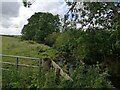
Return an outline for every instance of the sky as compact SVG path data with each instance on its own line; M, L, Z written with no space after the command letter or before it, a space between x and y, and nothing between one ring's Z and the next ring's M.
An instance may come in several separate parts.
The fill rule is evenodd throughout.
M1 5L0 10L1 8L0 13L0 35L21 35L21 31L24 26L24 25L28 23L27 20L29 18L36 12L49 12L53 14L54 15L59 14L61 18L62 18L64 14L68 11L68 8L65 3L64 0L30 0L34 2L33 3L31 7L29 8L24 7L22 1L23 0L1 0L0 3L0 7Z

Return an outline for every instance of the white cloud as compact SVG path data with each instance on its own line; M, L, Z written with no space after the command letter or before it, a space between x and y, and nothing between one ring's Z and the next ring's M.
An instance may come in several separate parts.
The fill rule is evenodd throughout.
M63 13L64 15L66 11L67 13L67 7L64 2L60 2L60 0L43 0L45 1L41 0L36 0L36 2L32 5L31 10L35 11L36 12L49 12L54 14L58 14L62 16L63 16ZM63 0L61 0L61 1L62 1Z
M24 25L27 24L27 19L31 17L35 12L49 12L55 15L55 14L59 14L62 18L63 16L67 11L67 6L61 1L60 3L60 0L43 0L45 1L41 0L36 0L31 7L32 8L25 8L22 3L23 2L19 2L20 4L19 15L16 17L9 17L9 19L6 18L8 17L1 19L5 21L4 22L3 21L1 25L0 23L0 34L4 34L8 35L6 34L13 35L20 35L21 33L21 31ZM4 25L4 24L8 26L6 28Z
M21 33L20 33L22 28L18 28L14 27L5 28L0 26L0 34L7 35L21 35Z

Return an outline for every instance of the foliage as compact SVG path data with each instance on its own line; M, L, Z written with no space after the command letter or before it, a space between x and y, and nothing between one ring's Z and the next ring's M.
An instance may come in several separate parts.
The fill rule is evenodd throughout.
M76 2L73 0L73 2L66 2L67 4L70 8L67 14L65 15L64 20L64 26L67 27L71 25L73 29L77 27L77 24L81 24L81 29L86 31L84 37L80 37L77 41L78 42L78 46L73 50L74 56L80 59L84 59L85 63L93 64L94 63L97 61L103 62L107 62L106 65L108 65L110 73L115 77L120 75L118 70L117 68L120 68L118 65L119 64L120 54L119 50L120 51L119 47L120 43L119 44L120 34L120 7L115 5L115 3L113 2ZM114 71L114 68L116 68L116 70L115 71L117 71L115 75ZM114 85L116 85L118 83L115 81ZM117 3L119 4L119 0ZM113 81L114 83L114 79L115 79L114 77ZM119 77L115 78L118 79L118 78ZM110 66L112 65L113 67ZM118 86L120 86L119 84ZM92 30L94 31L91 31ZM120 77L119 78L120 80Z
M107 79L108 75L108 73L106 69L101 69L99 64L92 66L88 66L86 67L85 65L79 64L74 71L72 75L73 81L67 81L63 78L60 78L59 85L56 81L56 75L53 69L52 68L47 72L45 72L41 69L36 68L31 68L30 66L29 70L27 66L27 68L19 67L17 70L15 67L11 68L8 69L11 71L3 71L3 79L2 81L3 85L3 89L10 88L33 88L37 89L54 88L112 88L111 82Z
M68 12L65 16L65 22L64 20L65 26L71 25L71 26L76 28L77 24L81 24L81 28L80 26L81 29L85 29L85 27L90 28L98 28L111 29L109 28L115 29L116 25L115 24L119 25L118 24L119 20L116 19L119 19L119 15L120 13L117 11L119 11L119 7L114 6L114 3L112 2L76 2L73 0L73 2L66 2L69 7L71 7Z
M75 57L80 58L78 59L83 59L87 60L86 63L92 63L92 64L98 61L100 62L101 60L104 61L104 57L105 57L111 54L112 44L110 42L110 38L109 40L110 34L110 32L103 30L95 30L92 29L88 30L81 36L75 41L77 41L77 45L76 48L74 48L73 52Z
M94 64L98 62L103 63L109 67L109 71L111 75L117 77L118 79L119 73L118 69L120 68L119 65L120 65L119 60L120 54L119 45L120 47L119 38L119 29L115 31L110 30L106 29L100 29L94 28L89 29L91 28L87 29L89 30L83 31L75 29L73 31L70 29L61 33L56 40L54 47L66 58L64 59L70 61L71 59L71 56L75 58L71 60L73 60L76 61L80 61L80 60L84 61L85 64L89 64L90 65ZM112 80L113 82L115 81L113 80ZM116 85L115 82L114 85ZM72 62L71 64L73 64ZM118 83L117 81L116 83ZM117 86L119 86L118 84Z
M59 31L58 33L54 32L53 33L48 35L45 39L45 44L51 46L51 47L55 44L56 40L56 38L60 35Z
M33 40L39 42L44 42L46 36L54 32L59 32L60 23L59 21L59 17L60 16L56 15L55 16L50 13L44 13L38 12L40 13L36 13L29 19L28 20L28 24L24 26L24 27L22 31L22 39L29 40Z
M76 43L76 39L81 35L82 31L73 29L71 28L66 28L64 32L63 32L58 36L54 45L54 49L55 48L60 51L62 52L63 51L64 52L71 53L71 51L74 47L75 49Z
M101 69L99 64L97 64L93 66L87 66L87 67L84 65L79 64L75 70L74 71L72 77L74 81L73 82L71 81L64 81L64 79L61 83L61 86L64 88L110 88L114 87L112 86L110 81L107 79L108 75L108 74L107 70L103 71L105 70Z
M95 29L97 30L90 29L86 31L77 30L73 29L67 29L67 31L65 31L58 36L54 45L54 49L55 48L60 52L64 54L66 53L68 57L68 55L70 55L74 56L76 59L81 60L87 60L86 63L92 63L92 64L97 62L98 60L100 63L101 59L103 61L105 57L111 54L112 52L112 45L110 41L110 38L109 38L111 34L112 33L106 30L98 29L100 30Z
M25 68L18 68L20 69L13 68L9 68L10 71L3 71L3 78L2 76L3 80L2 82L3 84L2 88L5 88L3 89L8 88L42 88L40 89L45 88L56 87L55 78L56 78L55 73L54 74L52 69L46 73L45 73L41 70L30 68L31 69ZM52 84L51 82L52 80Z

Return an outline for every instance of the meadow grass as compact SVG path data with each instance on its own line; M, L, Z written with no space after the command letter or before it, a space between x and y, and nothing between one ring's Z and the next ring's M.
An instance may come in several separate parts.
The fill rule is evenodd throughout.
M40 85L38 84L43 85L37 82L40 77L42 77L40 72L38 72L42 69L40 68L32 68L32 65L37 66L39 65L38 60L21 59L19 59L19 64L26 64L31 66L29 67L27 67L19 66L17 69L15 65L2 64L2 68L4 68L4 70L2 70L2 80L3 86L1 87L6 88L24 88L24 87L26 88L35 87L39 86ZM57 51L48 46L43 44L39 44L35 42L31 41L22 41L20 38L20 36L16 37L18 36L2 36L2 44L1 42L2 48L2 52L1 54L9 55L22 56L30 57L35 58L39 58L43 59L47 57L51 59L54 59L56 56ZM17 63L16 62L16 58L2 57L2 61L5 62ZM39 81L43 82L43 80L39 80ZM45 51L43 52L38 52L40 51ZM40 74L40 76L37 75Z
M43 59L47 57L51 59L54 59L56 57L57 53L57 51L48 46L43 44L39 44L33 41L23 41L20 39L20 35L19 37L15 36L9 37L11 36L2 36L2 54L10 55L21 56L31 57L35 58L39 58ZM23 59L19 59L19 64L27 64L34 65L38 65L38 61L36 60ZM7 62L11 62L15 63L16 61L16 59L14 58L3 57L2 60L2 61ZM45 52L40 52L38 51L42 51L41 50Z

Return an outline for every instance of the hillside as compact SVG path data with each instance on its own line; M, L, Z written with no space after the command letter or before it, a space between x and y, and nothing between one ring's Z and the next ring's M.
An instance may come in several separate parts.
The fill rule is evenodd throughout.
M23 41L19 38L21 37L13 36L2 36L2 54L8 55L23 56L29 57L40 58L44 58L48 57L48 58L53 59L57 56L56 55L57 52L53 49L48 46L43 44L39 44L32 41ZM11 62L14 61L14 62L16 61L10 58L9 59L5 57L4 56L2 60L5 61ZM30 62L31 64L31 60L30 60L26 62L24 59L23 61L21 60L20 59L21 63L27 63Z
M54 56L56 52L56 51L48 46L43 44L39 44L32 41L21 41L19 38L15 37L11 37L3 36L2 39L2 54L12 55L25 56L33 57L44 58L43 54L44 55L47 54L48 56L49 57L53 58L56 56ZM44 53L41 53L38 51L42 50L40 51L42 51L43 49Z

